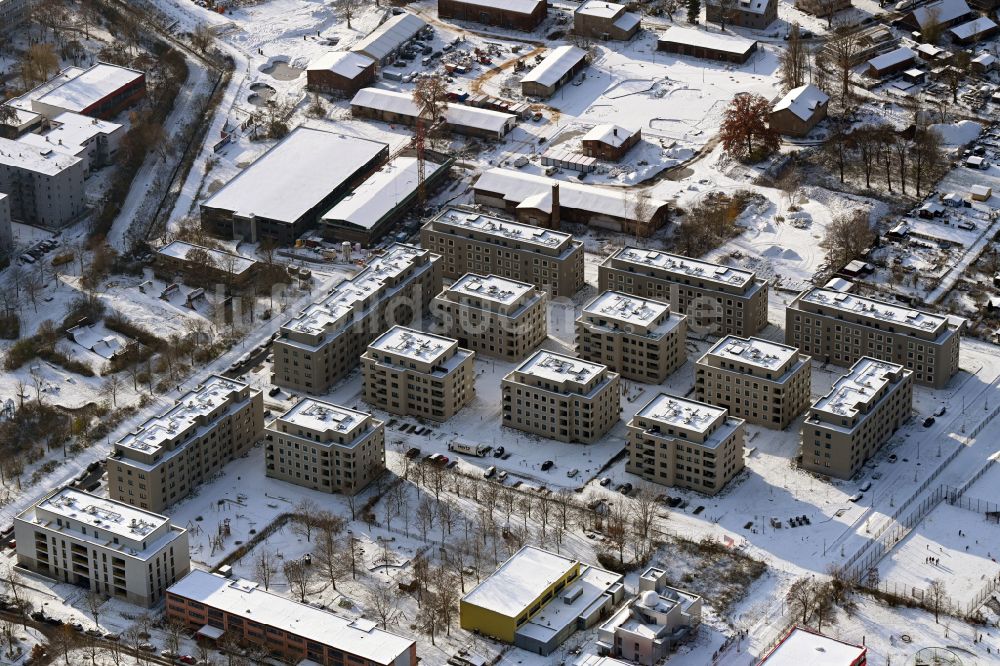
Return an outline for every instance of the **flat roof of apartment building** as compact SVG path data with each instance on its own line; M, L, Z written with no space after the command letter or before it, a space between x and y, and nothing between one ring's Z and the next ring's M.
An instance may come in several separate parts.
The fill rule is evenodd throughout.
M727 415L726 409L664 393L660 393L638 412L636 416L665 425L682 428L700 433L707 433L717 421Z
M524 546L507 560L492 574L463 597L463 601L508 617L515 617L525 610L550 586L563 577L580 563L576 560L532 546Z
M758 338L741 338L732 334L719 340L706 354L730 361L758 367L764 369L776 369L781 367L792 358L800 355L799 350L794 347Z
M848 292L822 288L813 288L803 293L800 298L801 301L822 305L837 310L854 313L871 318L926 332L933 332L949 322L946 317L914 309L904 305L891 303L862 296Z
M61 73L63 81L35 99L43 104L75 112L83 111L124 87L142 78L144 74L140 71L105 63L98 63L87 69L78 72L67 70Z
M833 417L852 417L859 412L859 405L867 405L873 402L880 391L891 382L890 375L904 370L901 365L864 356L856 362L845 375L837 379L829 392L814 403L813 410L825 413Z
M31 171L47 176L55 176L81 162L80 158L66 154L62 151L54 150L55 146L36 146L26 142L8 139L0 137L0 164Z
M669 311L669 305L661 302L637 297L617 291L605 291L586 304L582 309L585 314L596 315L625 324L647 326Z
M396 325L374 340L368 347L382 352L433 364L437 364L445 354L457 341L453 339L402 326Z
M116 446L151 454L182 432L196 424L199 419L209 414L230 399L231 396L247 387L247 383L213 374L198 388L185 394L176 404L167 411L146 421L136 430L119 439Z
M28 511L43 510L61 517L66 521L74 521L134 541L141 541L168 522L167 517L106 498L99 497L71 487L66 487L47 497ZM84 535L78 530L74 530L74 534L80 534L83 539L103 544L108 538L99 536L97 532Z
M347 432L371 417L370 414L313 398L309 397L300 400L291 408L279 417L279 421L317 431L330 431Z
M466 273L447 288L449 292L472 297L505 305L515 303L525 295L535 290L535 286L531 284L493 275L484 276L479 274Z
M235 214L261 217L287 223L295 223L346 182L388 147L385 143L315 128L300 126L291 131L288 135L241 172L202 204L206 207L230 211Z
M256 582L246 580L226 578L200 570L193 570L190 574L169 588L168 593L268 626L280 629L312 641L336 648L378 664L392 664L398 656L408 652L414 644L413 640L379 629L375 622L362 618L351 619L262 590Z
M753 285L755 274L750 271L656 250L649 250L630 247L625 247L617 252L612 258L640 266L645 266L712 283L743 288Z
M379 294L379 301L389 294L387 284L413 266L417 258L428 251L413 246L401 244L393 244L384 254L373 258L363 270L352 278L339 283L327 297L306 307L301 313L284 324L283 328L302 333L317 335L322 333L330 326L374 294Z
M466 229L478 231L497 237L517 241L525 245L556 249L573 240L570 234L525 224L478 212L449 206L436 216L430 223L443 223Z
M571 380L581 383L587 382L593 377L607 371L607 366L545 350L539 350L519 366L515 371L559 383Z

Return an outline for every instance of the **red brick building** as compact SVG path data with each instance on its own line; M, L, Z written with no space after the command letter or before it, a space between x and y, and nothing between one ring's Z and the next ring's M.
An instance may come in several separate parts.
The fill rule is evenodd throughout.
M359 90L374 84L376 77L376 64L374 60L365 55L348 51L339 51L325 54L309 64L307 71L307 88L312 91L327 93L339 93L346 96L353 95Z
M626 153L641 140L641 128L628 128L613 124L602 124L594 127L583 136L581 140L584 154L588 156L610 161L618 161L623 158Z
M547 4L545 0L438 0L438 14L440 18L469 21L491 26L529 31L533 30L547 17Z

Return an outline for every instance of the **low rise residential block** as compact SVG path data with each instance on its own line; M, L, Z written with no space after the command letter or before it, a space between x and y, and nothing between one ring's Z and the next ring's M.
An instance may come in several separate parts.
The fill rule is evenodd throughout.
M743 449L745 438L745 423L743 419L731 417L726 409L662 393L655 397L628 422L627 446L629 457L625 470L649 481L668 486L690 489L713 496L744 468Z
M789 304L786 310L785 342L823 362L846 367L865 356L898 364L912 371L916 383L942 389L959 370L959 344L963 323L944 316L839 290L824 288L813 288L802 293Z
M503 425L551 439L567 442L593 443L602 438L620 419L620 376L603 365L543 350L540 350L503 378L501 384Z
M84 180L87 174L84 160L55 150L50 146L39 147L19 140L0 138L0 192L8 195L11 218L19 222L55 230L63 228L78 220L86 211Z
M668 303L674 311L688 316L688 332L701 335L730 335L747 336L756 334L767 325L768 284L750 271L659 251L627 247L610 256L599 266L599 290L613 290Z
M200 386L181 397L171 409L149 420L116 442L107 465L109 495L114 500L153 511L160 511L186 497L200 484L217 473L230 461L244 454L263 437L263 394L243 382L213 375Z
M266 476L313 489L331 493L356 494L385 471L383 422L369 414L312 398L304 398L266 427L265 457Z
M492 275L485 276L468 273L443 290L433 301L432 312L442 333L458 340L459 345L484 355L514 360L522 359L547 338L547 294L530 284Z
M168 587L185 576L190 569L188 536L186 530L170 523L167 517L65 486L49 492L40 501L17 515L13 523L18 566L51 579L83 587L99 595L117 598L140 606L151 607L161 602Z
M361 358L364 400L375 407L394 414L421 417L443 422L452 417L474 397L474 365L475 353L459 347L457 340L400 326L395 326L371 343Z
M608 290L586 304L576 322L576 342L578 355L585 360L606 365L626 379L649 383L660 383L686 362L686 316L671 313L669 304Z
M463 629L485 635L543 656L549 655L576 631L591 628L610 615L612 611L624 598L624 576L533 546L524 546L499 567L495 572L460 599L460 624Z
M911 415L913 396L913 372L897 364L865 357L858 360L847 373L836 381L828 394L817 400L809 410L802 428L800 463L803 468L816 473L843 479L852 478L862 466Z
M731 415L768 428L784 429L809 406L811 386L811 359L796 348L756 338L743 338L728 336L719 341L697 361L695 371L695 397L698 401L727 409Z

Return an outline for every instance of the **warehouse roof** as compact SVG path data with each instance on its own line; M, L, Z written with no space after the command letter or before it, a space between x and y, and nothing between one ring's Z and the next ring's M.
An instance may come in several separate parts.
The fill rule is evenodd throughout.
M457 0L462 4L503 10L519 14L532 14L540 4L544 4L546 0Z
M417 159L413 157L397 157L384 166L323 215L322 220L328 223L344 223L364 229L372 229L382 220L416 191L418 183L418 168ZM427 160L425 164L428 173L432 174L442 167Z
M104 63L99 63L68 78L62 83L36 99L39 103L76 112L81 112L124 87L145 76L141 71Z
M577 46L564 45L552 50L543 61L522 78L522 83L531 82L546 86L556 85L561 79L586 58L586 52Z
M351 101L351 105L404 116L415 119L420 116L420 109L409 93L388 90L371 87L358 90ZM445 122L450 126L482 129L499 133L503 132L509 124L517 118L512 114L451 103L443 111Z
M524 546L499 567L494 573L463 597L463 602L509 617L515 617L529 607L546 589L579 565L579 561L531 546Z
M363 53L375 59L380 61L397 49L405 42L415 36L428 24L414 14L403 13L392 17L354 45L351 50L357 53Z
M658 41L675 43L693 47L698 47L735 54L743 55L753 50L757 41L743 38L735 35L719 33L674 25L669 27L659 36Z
M310 63L308 67L308 71L327 71L352 80L373 63L372 59L366 55L350 51L335 51L324 54Z

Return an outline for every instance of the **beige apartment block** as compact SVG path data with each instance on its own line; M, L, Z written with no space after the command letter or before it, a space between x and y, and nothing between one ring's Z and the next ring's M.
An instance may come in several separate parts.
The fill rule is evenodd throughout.
M392 326L398 324L406 325L419 320L442 287L440 256L410 245L394 244L383 254L373 258L363 270L352 278L337 285L329 295L304 309L300 314L283 325L273 347L274 361L272 379L274 384L301 392L317 394L325 393L338 381L358 366L359 358L373 339Z
M493 275L484 276L470 273L463 276L436 296L431 307L432 313L444 335L457 339L460 346L470 349L480 354L512 360L520 360L526 356L547 338L547 294L530 284Z
M786 343L793 346L821 361L845 367L866 356L898 364L913 372L916 383L943 389L959 369L959 343L963 325L946 317L858 295L850 292L823 288L814 288L801 293L786 309Z
M115 500L145 509L158 512L186 497L201 483L218 473L227 463L244 454L263 437L263 394L242 382L213 374L200 386L184 395L166 412L150 419L115 443L114 449L107 462L109 496Z
M603 365L543 350L539 350L501 381L503 425L551 439L567 442L593 443L599 440L620 420L620 376Z
M364 400L375 407L394 414L426 418L441 422L448 420L474 398L474 366L475 352L459 347L457 340L400 326L395 326L372 342L361 358Z
M901 425L910 417L912 409L914 373L900 365L868 357L856 361L847 374L837 380L828 394L817 400L810 409L802 428L800 459L803 468L816 473L843 479L852 478L862 466Z
M265 449L266 476L324 492L352 495L360 491L385 470L383 422L367 413L306 397L267 426Z
M729 335L748 336L756 334L767 325L768 283L749 271L654 250L626 247L606 259L599 267L598 279L600 291L613 290L668 303L673 311L688 316L688 332L692 334L718 336Z
M730 416L726 409L660 392L628 422L627 448L629 455L626 471L656 483L693 490L713 496L744 468L743 451L745 436L745 420Z
M626 379L649 383L660 383L686 362L686 316L671 313L669 305L663 302L635 297L621 292L608 291L599 295L586 304L576 322L576 343L578 356L589 361L606 365Z
M576 240L569 234L503 219L466 208L446 207L422 227L420 237L422 246L443 256L443 277L456 279L466 273L491 274L532 284L557 296L571 297L584 285L584 255L582 242Z
M768 428L784 429L809 406L811 386L811 359L796 348L762 339L728 336L721 339L695 363L695 397L698 401L727 409L731 415Z
M35 504L17 515L13 523L18 566L56 581L77 585L102 596L110 596L145 607L155 606L163 600L167 588L185 576L190 570L188 534L185 529L171 524L167 517L69 487L63 487L51 491Z

